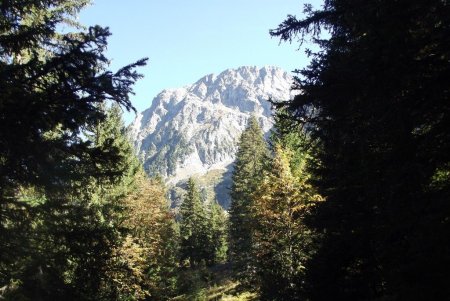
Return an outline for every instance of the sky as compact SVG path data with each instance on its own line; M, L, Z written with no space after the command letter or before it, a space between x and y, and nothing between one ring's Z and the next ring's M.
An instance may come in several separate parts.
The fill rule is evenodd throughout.
M278 66L289 72L307 65L308 59L304 52L305 47L299 48L298 43L280 43L279 39L270 37L269 30L277 27L290 14L301 18L304 2L310 3L318 9L323 1L317 0L128 0L93 0L93 4L82 11L78 20L86 26L97 25L110 28L112 35L108 41L107 57L111 60L110 68L114 71L141 58L148 57L148 65L138 69L145 76L134 85L135 95L131 96L132 103L139 113L149 107L153 98L163 89L180 87L194 83L203 76L213 73L217 74L227 69L242 66ZM126 113L124 118L127 125L135 118L134 113Z

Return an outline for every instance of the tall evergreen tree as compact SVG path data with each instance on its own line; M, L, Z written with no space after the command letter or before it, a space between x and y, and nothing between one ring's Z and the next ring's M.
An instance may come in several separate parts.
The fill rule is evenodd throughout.
M100 300L99 288L105 265L117 233L105 219L114 210L90 199L94 194L100 195L89 180L93 175L99 183L111 183L119 181L123 174L113 167L123 158L120 147L113 146L112 138L106 143L96 143L80 133L83 129L93 127L106 118L106 114L100 105L108 99L132 110L128 94L139 75L133 71L133 67L144 64L143 60L112 73L106 69L108 61L103 53L107 43L108 30L96 26L84 32L58 33L57 28L62 22L76 25L73 17L89 1L79 0L43 1L3 1L0 5L0 155L0 285L12 299L52 300L65 299L89 300L90 298ZM89 183L82 190L80 183Z
M216 200L212 200L209 206L209 223L208 228L210 232L210 243L209 243L213 253L213 259L212 263L217 263L224 262L227 258L227 251L228 247L227 240L227 218L224 209L218 204Z
M109 60L102 54L107 44L108 30L100 27L94 27L85 32L60 34L55 30L68 14L76 12L85 1L62 1L48 0L23 2L11 1L3 2L0 6L2 21L0 27L0 70L2 78L0 82L1 100L1 167L0 182L4 195L4 202L11 197L12 192L18 184L27 185L54 186L56 181L63 182L62 176L76 176L74 166L81 166L95 170L95 165L91 164L101 153L105 160L115 152L106 153L96 148L92 148L79 134L83 127L93 125L105 118L105 113L96 105L109 99L132 110L129 95L132 84L141 76L133 71L133 67L145 64L144 60L123 68L114 74L106 69ZM68 169L74 171L67 174Z
M448 127L450 123L449 84L447 78L450 71L449 25L450 5L448 1L356 1L326 0L322 9L314 11L310 5L305 8L306 18L299 20L292 16L270 33L287 41L297 38L302 42L309 33L322 49L314 54L310 66L298 72L297 87L303 91L287 104L299 119L309 123L314 135L321 140L320 163L315 172L321 194L328 198L319 207L312 224L325 234L321 247L308 265L310 300L443 300L450 294L449 287L450 275L446 267L450 265L450 229L448 221L450 217L450 182L449 178L450 142ZM320 34L321 29L329 30L331 37L324 39Z
M199 191L193 178L190 178L188 182L187 193L180 207L180 236L181 240L180 245L180 252L181 260L187 262L191 266L196 266L202 263L210 262L212 258L211 246L209 245L210 239L210 232L208 228L208 221L205 208L201 200Z
M120 118L120 108L115 107L105 110L106 117L105 121L96 125L85 137L92 142L92 147L108 149L117 153L114 165L98 160L97 165L98 173L94 175L87 174L84 179L70 181L70 186L63 189L59 186L50 190L24 189L18 199L25 204L33 204L29 210L33 213L33 227L24 234L30 250L26 253L28 257L17 256L13 273L9 275L10 280L17 281L20 285L6 285L10 298L30 300L49 299L86 300L114 300L111 290L104 290L103 281L106 273L112 268L109 263L117 246L121 245L123 233L120 226L120 222L123 211L123 199L130 189L138 164L131 147L123 133L124 128Z
M256 190L261 180L266 160L270 157L263 133L256 119L253 115L249 120L248 125L240 137L239 146L232 176L231 201L229 223L229 242L230 259L236 276L244 284L252 280L254 277L255 268L253 262L252 248L253 222L251 213L252 203L252 195Z
M130 240L126 240L126 233L122 226L122 219L125 213L125 198L132 192L140 166L133 149L125 134L125 128L121 116L121 108L114 104L110 108L101 104L101 109L105 112L106 118L94 126L88 128L83 132L87 139L92 143L92 147L98 148L104 151L113 153L115 157L113 165L100 159L96 164L97 174L92 174L79 181L72 181L72 189L68 192L74 205L85 210L85 214L90 216L78 232L91 231L95 233L87 233L74 241L77 247L84 246L84 253L80 252L80 258L72 258L73 263L79 260L78 266L73 273L77 276L76 282L78 290L86 292L84 299L94 298L100 299L120 299L121 296L116 294L115 289L110 290L104 286L105 275L112 269L120 271L119 267L110 265L116 250L126 242L131 249L135 247ZM78 222L80 213L75 211L72 216L74 224ZM89 246L97 245L92 251ZM94 283L92 288L89 287L90 283ZM76 228L69 223L70 228Z

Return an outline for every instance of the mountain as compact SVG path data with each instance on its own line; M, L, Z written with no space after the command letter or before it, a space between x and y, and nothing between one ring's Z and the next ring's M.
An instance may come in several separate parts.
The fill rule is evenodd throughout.
M172 188L172 198L176 203L182 191L183 184L191 175L196 177L207 198L216 195L219 203L227 209L229 203L228 188L230 183L230 176L240 134L245 129L248 119L252 114L256 116L264 132L268 133L272 126L271 105L268 100L286 100L291 98L290 88L293 81L292 76L277 67L242 67L235 69L228 69L217 75L210 74L200 79L194 84L180 88L164 90L154 98L150 107L138 115L128 129L139 157L143 162L145 170L151 175L160 174Z

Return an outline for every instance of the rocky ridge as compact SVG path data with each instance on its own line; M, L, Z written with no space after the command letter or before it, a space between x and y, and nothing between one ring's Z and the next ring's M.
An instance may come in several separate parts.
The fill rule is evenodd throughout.
M286 100L292 97L291 92L292 76L279 68L267 66L262 68L254 67L244 67L226 70L218 75L211 74L199 79L196 83L181 88L164 90L154 98L150 107L138 115L129 128L129 132L139 157L143 162L145 170L151 175L160 174L172 187L181 186L191 176L198 177L203 184L203 192L208 198L215 194L221 204L226 208L230 202L226 191L240 135L245 128L251 114L257 118L264 132L268 133L273 124L270 100ZM179 196L174 189L172 195L175 199ZM204 179L213 174L211 181Z

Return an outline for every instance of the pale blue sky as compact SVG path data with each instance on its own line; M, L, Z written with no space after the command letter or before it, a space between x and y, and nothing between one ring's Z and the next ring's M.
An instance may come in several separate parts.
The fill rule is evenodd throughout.
M304 53L304 48L298 51L298 44L280 44L278 39L270 37L268 31L283 21L288 14L300 16L305 2L310 3L317 7L323 3L319 0L126 0L93 0L93 5L83 10L80 15L80 22L87 26L96 24L109 27L112 33L109 42L107 55L112 61L111 69L116 69L144 57L150 58L147 66L138 70L145 75L135 86L136 95L132 96L133 104L139 112L149 107L153 98L164 88L174 88L193 83L203 76L212 73L218 73L226 69L247 65L263 66L268 65L278 66L288 71L305 66L308 61ZM125 120L127 124L134 118L134 114L125 114Z

